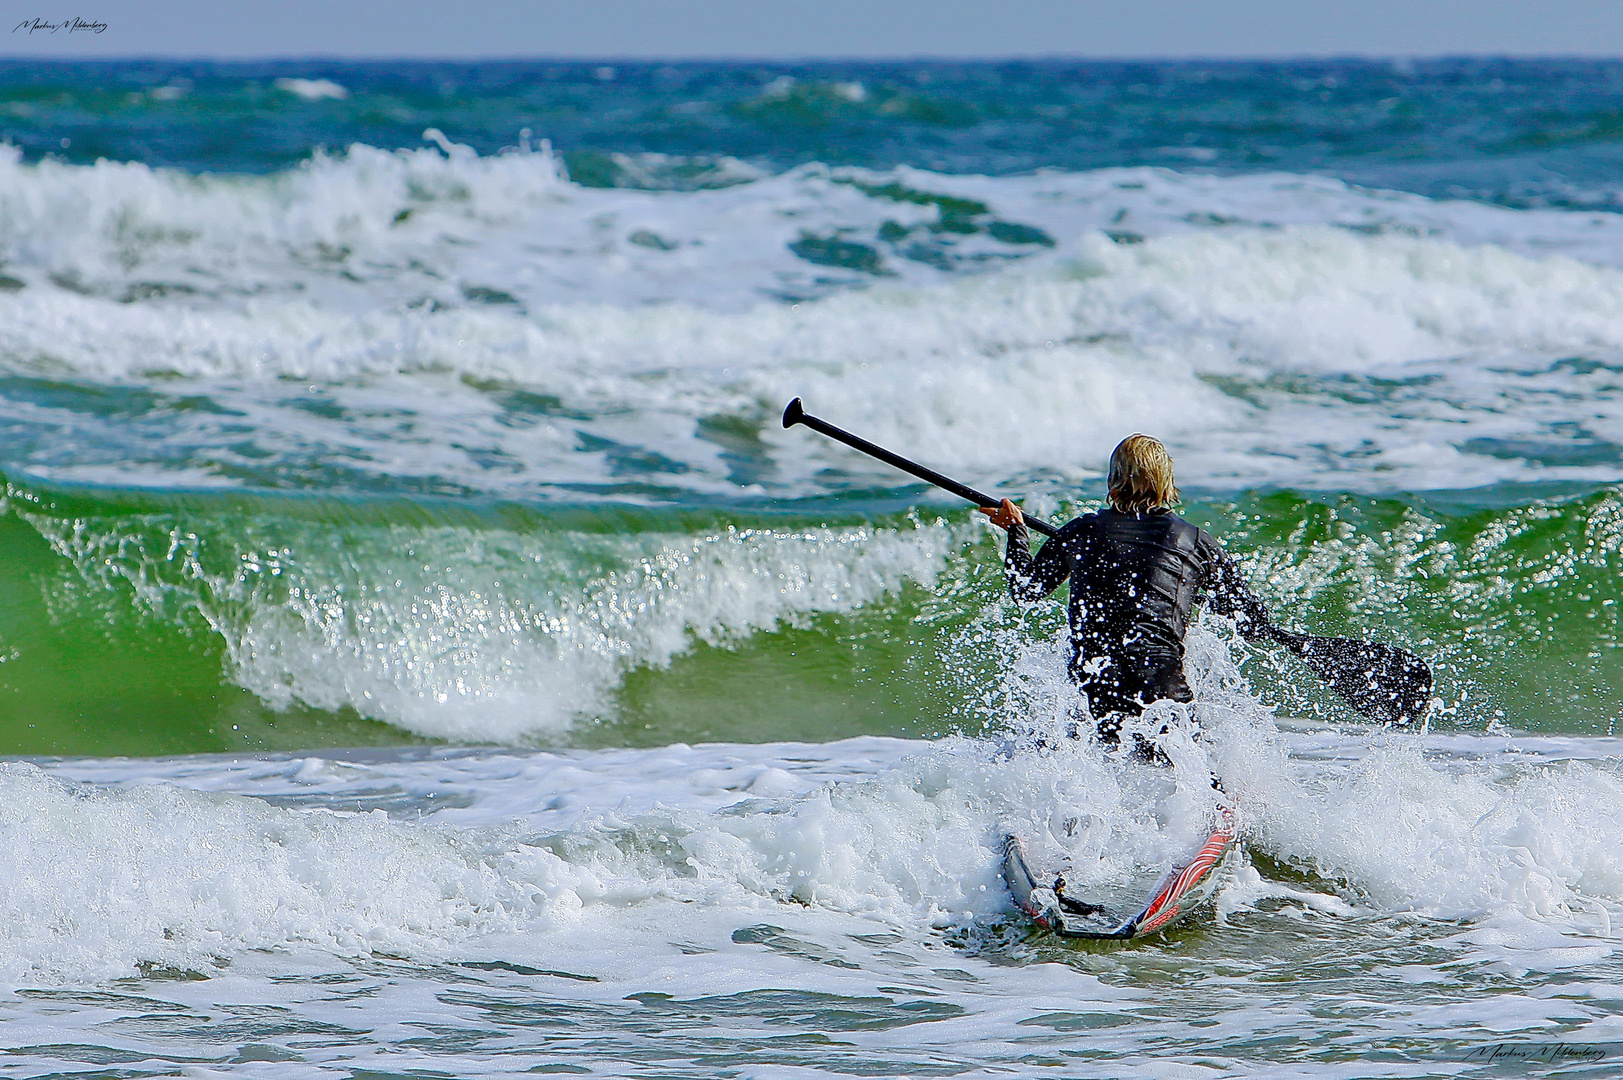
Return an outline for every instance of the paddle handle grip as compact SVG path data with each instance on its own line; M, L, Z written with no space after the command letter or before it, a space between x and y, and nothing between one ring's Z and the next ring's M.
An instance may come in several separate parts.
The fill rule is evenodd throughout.
M912 461L804 411L801 400L798 396L788 404L783 415L783 427L788 428L800 423L820 433L982 507L1000 506L1001 500L960 483L936 471ZM1042 520L1023 514L1027 527L1041 534L1052 537L1058 534L1058 529Z

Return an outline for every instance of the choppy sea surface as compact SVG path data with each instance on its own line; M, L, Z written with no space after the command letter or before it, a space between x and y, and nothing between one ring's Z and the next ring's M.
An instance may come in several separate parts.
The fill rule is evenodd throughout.
M1442 61L1215 64L45 63L0 61L0 637L0 1076L426 1077L558 1073L645 1077L1610 1075L1622 1057L1623 639L1623 63ZM1286 657L1247 646L1215 617L1190 634L1200 741L1174 737L1170 772L1038 736L1064 721L1058 605L1018 611L1002 594L999 538L948 498L777 417L794 395L813 413L1055 518L1097 506L1109 448L1138 429L1171 446L1189 517L1222 536L1283 625L1394 641L1434 661L1439 702L1424 731L1371 728ZM1241 811L1246 839L1212 913L1162 938L1128 947L1068 947L1031 931L997 876L1006 831L1098 896L1127 893L1196 844L1214 770Z

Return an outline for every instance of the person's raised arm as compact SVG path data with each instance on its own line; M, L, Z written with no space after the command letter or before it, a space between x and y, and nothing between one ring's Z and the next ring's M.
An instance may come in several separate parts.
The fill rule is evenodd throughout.
M1022 513L1009 499L1004 499L999 507L980 507L978 511L987 515L991 523L1008 531L1005 561L1005 572L1011 594L1016 601L1028 603L1037 601L1054 591L1069 574L1069 560L1065 558L1065 548L1058 537L1052 538L1033 556L1029 548L1029 532Z

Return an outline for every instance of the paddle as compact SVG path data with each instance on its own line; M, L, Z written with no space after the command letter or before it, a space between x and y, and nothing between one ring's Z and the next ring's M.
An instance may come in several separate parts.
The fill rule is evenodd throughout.
M1356 639L1301 635L1270 624L1262 632L1294 653L1364 716L1382 722L1405 724L1424 716L1430 703L1434 677L1428 665L1415 654L1383 643ZM995 507L1002 501L960 483L805 412L798 396L787 405L782 420L785 429L801 424L982 507ZM1026 526L1051 538L1060 531L1044 521L1025 515Z

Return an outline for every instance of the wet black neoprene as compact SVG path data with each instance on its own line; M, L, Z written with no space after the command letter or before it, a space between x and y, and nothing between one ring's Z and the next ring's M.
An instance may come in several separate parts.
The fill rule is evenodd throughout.
M1207 599L1215 613L1236 617L1242 634L1254 639L1267 624L1266 608L1247 588L1238 567L1210 534L1165 509L1134 515L1108 508L1070 521L1032 556L1024 523L1010 529L1004 568L1015 600L1030 603L1045 597L1069 578L1070 675L1088 695L1103 738L1114 739L1122 717L1138 715L1143 705L1156 700L1192 701L1183 669L1185 631L1196 606Z

